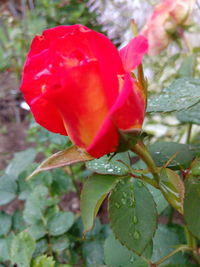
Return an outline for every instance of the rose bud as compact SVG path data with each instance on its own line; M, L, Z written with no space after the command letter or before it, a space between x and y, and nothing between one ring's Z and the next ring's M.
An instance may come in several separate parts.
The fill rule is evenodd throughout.
M155 8L153 13L140 33L148 39L149 44L149 48L148 53L153 56L158 54L165 49L166 49L170 42L176 35L175 33L182 32L185 26L189 24L190 20L190 16L192 12L195 0L162 0Z
M24 67L22 81L20 88L37 122L50 131L64 135L68 135L74 144L86 151L94 157L99 157L111 152L116 152L119 143L120 131L130 131L136 129L141 129L145 113L145 106L146 98L142 85L129 73L140 64L143 56L147 52L148 46L146 38L141 36L132 39L130 43L119 52L109 39L102 34L89 29L81 25L73 25L71 26L60 26L45 30L41 36L36 36L33 40Z

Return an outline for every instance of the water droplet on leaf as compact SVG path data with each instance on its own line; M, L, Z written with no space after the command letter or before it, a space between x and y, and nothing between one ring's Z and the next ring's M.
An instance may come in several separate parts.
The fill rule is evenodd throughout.
M140 233L137 231L135 231L133 235L134 239L138 240L140 237Z

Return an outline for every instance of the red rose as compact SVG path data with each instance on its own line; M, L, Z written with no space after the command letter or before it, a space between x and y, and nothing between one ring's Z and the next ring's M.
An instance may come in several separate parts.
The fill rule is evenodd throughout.
M21 88L26 100L30 107L37 122L50 131L64 135L69 135L70 139L78 146L84 149L94 157L99 157L105 154L116 151L119 140L118 130L128 130L136 128L141 128L143 122L145 111L145 97L141 86L130 74L131 70L141 63L142 57L147 51L147 41L144 36L139 36L133 40L124 48L119 53L110 40L102 34L89 29L81 25L75 25L71 26L59 26L51 29L45 30L41 36L36 36L33 41L25 63Z

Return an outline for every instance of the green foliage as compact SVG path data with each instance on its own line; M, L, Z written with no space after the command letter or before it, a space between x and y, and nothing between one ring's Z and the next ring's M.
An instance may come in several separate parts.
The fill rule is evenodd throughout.
M179 169L183 169L189 167L192 161L195 157L195 155L192 149L189 145L185 144L181 144L173 142L160 142L152 144L149 148L149 150L156 164L156 166L160 167L166 164L168 165L166 167L177 170Z
M200 80L191 78L182 78L175 80L170 86L162 91L159 95L150 97L148 100L148 105L147 112L168 112L177 111L181 110L186 109L200 102Z
M87 231L91 229L93 225L94 220L103 201L112 188L114 187L117 182L119 178L117 176L105 175L94 175L96 176L91 176L86 182L82 191L81 198L81 213L85 231Z
M87 162L87 168L91 170L96 173L103 174L109 174L122 176L120 175L126 175L128 172L129 171L127 165L131 164L130 163L129 155L126 151L125 153L119 153L113 156L114 155L107 155L102 157L98 159L95 159L91 161Z
M167 168L163 168L160 173L160 188L167 201L178 211L182 214L184 213L183 204L184 200L184 196L185 190L183 182L178 174L172 170Z
M184 212L184 217L188 226L189 230L193 233L193 235L199 238L200 240L200 226L199 228L200 222L200 213L198 212L200 204L200 184L199 177L195 177L187 180L186 185L186 192L184 206L185 214Z
M69 230L69 229L72 225L74 221L74 216L72 212L58 212L49 218L47 225L49 232L52 236L58 236L63 234Z
M0 212L0 237L8 234L11 228L12 221L12 217L9 215L3 212Z
M115 267L119 267L123 266L130 267L148 267L148 265L143 258L139 257L138 255L133 252L129 250L124 246L122 246L118 240L117 241L112 233L106 240L105 242L104 249L105 261L108 266Z
M159 225L157 230L153 239L153 249L152 262L154 262L165 256L171 252L174 248L180 244L180 241L178 236L177 233L168 227L164 225ZM159 266L165 266L166 264L173 263L180 264L185 263L185 259L186 258L182 257L181 253L179 253L177 254L169 259L168 259L162 264Z
M15 198L17 194L17 185L13 178L7 175L4 175L0 177L0 205L4 205L10 202L15 199Z
M36 151L33 149L31 148L24 151L20 152L14 154L14 157L7 167L5 171L5 173L11 177L13 178L11 179L16 179L21 172L23 171L33 162L36 155Z
M54 267L55 265L55 263L52 257L48 257L45 255L43 256L38 257L34 260L33 265L33 267Z
M17 235L17 236L13 238L11 245L10 254L10 259L13 264L16 264L21 267L29 267L32 257L33 253L35 249L35 242L32 236L27 232L22 232Z
M156 229L157 214L156 207L155 203L151 194L142 182L131 179L122 179L113 190L110 197L109 202L109 215L110 219L111 227L117 239L119 239L121 243L140 255L151 241Z
M191 123L195 124L200 125L200 103L198 103L193 106L185 110L183 110L179 112L176 113L176 115L179 121L185 123Z

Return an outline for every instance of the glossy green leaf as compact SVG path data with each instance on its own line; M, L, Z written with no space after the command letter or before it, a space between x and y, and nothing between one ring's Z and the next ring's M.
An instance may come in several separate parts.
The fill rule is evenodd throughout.
M45 255L38 257L33 261L33 266L31 267L54 267L55 265L55 260L54 262L53 257L49 257Z
M12 263L15 264L16 264L21 267L30 267L30 264L33 253L35 249L35 242L33 238L29 233L24 231L24 232L19 233L13 240L11 244L10 257Z
M178 76L181 77L193 77L195 65L196 59L194 54L190 55L184 58L184 60L180 67L178 71Z
M25 206L24 214L24 218L27 223L32 224L38 223L42 218L43 216L43 214L46 208L48 203L47 202L48 189L45 187L41 185L42 186L37 186L27 199Z
M4 175L0 177L0 205L4 205L7 204L16 198L17 189L17 185L15 181L8 175Z
M176 118L177 116L178 120L184 123L191 123L200 125L200 103L197 103L197 104L185 110L183 110L181 111L176 113Z
M184 205L184 217L188 227L192 234L200 239L200 211L199 213L200 205L200 179L196 177L195 178L191 178L187 180L186 185L186 191Z
M35 158L36 154L36 151L32 148L30 148L24 151L15 153L13 158L7 167L5 171L6 174L10 176L14 179L17 179L18 175L23 171L32 163Z
M74 214L71 212L59 212L55 214L48 220L47 228L48 226L49 234L53 236L58 236L63 234L68 231L74 222Z
M166 167L173 169L184 169L190 166L191 163L195 156L194 152L193 151L188 144L181 144L173 142L158 142L149 146L149 150L154 160L157 167L161 167L167 163L168 162L167 166Z
M79 162L83 162L94 159L93 158L93 157L79 148L75 146L74 146L62 151L60 151L54 154L44 161L38 167L27 179L30 179L35 175L43 171L48 170L49 170L74 164Z
M64 250L70 246L70 243L68 238L66 237L68 236L63 235L62 236L51 238L52 248L54 252L60 252Z
M126 153L118 153L114 156L109 156L107 155L102 157L98 159L94 159L94 160L87 162L86 167L96 173L102 174L121 175L126 175L128 172L129 171L127 165L131 164L130 163L128 152L124 152Z
M146 184L146 186L152 195L154 200L155 201L158 214L160 214L167 208L169 204L168 203L159 189L157 189L149 184Z
M81 195L81 199L80 204L82 220L83 220L84 228L85 231L89 231L92 227L94 222L94 220L101 205L103 201L112 188L114 187L119 178L118 176L106 175L95 175L93 176L88 178L84 185Z
M9 249L8 242L6 238L0 238L0 262L3 262L9 260Z
M43 254L48 251L49 247L48 242L46 238L43 238L41 239L36 242L36 246L33 256L34 258L39 256Z
M99 264L103 264L104 263L103 246L103 241L101 240L90 240L92 241L87 241L83 243L82 249L83 257L85 261L87 267L91 267L95 266Z
M13 221L12 227L14 231L19 232L24 231L22 230L26 230L24 229L28 227L27 226L23 218L23 214L22 211L17 210L13 215L12 219Z
M158 214L160 214L166 209L169 204L168 203L164 197L162 193L159 189L157 189L151 185L147 183L145 183L145 185L148 189L152 195L154 200L155 201ZM147 167L145 163L141 160L138 161L132 165L132 168L135 169L139 170L146 169ZM151 177L153 176L151 174L147 174Z
M0 212L0 236L4 236L4 235L8 234L9 230L10 231L12 223L12 217L4 212Z
M190 171L192 177L193 176L200 177L200 158L194 160L196 161L192 163L192 167Z
M113 190L109 199L109 215L111 226L116 238L124 245L135 252L140 255L144 251L145 247L149 244L155 232L157 223L157 212L155 203L151 194L147 188L145 187L143 183L134 179L128 179L128 178L120 181L117 185Z
M186 109L200 102L200 81L199 79L187 78L182 78L175 80L169 87L165 89L159 94L155 96L150 97L148 101L147 113L148 112L168 112L177 111L181 110Z
M180 241L178 236L175 232L165 225L158 225L158 228L153 239L153 254L151 260L151 262L155 262L160 260L162 258L167 255L176 248L176 246L180 245ZM161 264L158 266L164 266L171 263L178 264L183 264L185 263L185 259L182 253L180 252L171 257Z
M184 184L182 180L178 174L172 170L167 168L163 168L160 173L160 187L162 192L166 199L172 206L173 207L182 214L183 214L183 206L185 189Z
M105 261L108 266L113 267L148 267L148 264L144 259L133 252L129 250L124 246L117 240L115 238L113 234L112 234L106 239L105 243L104 248Z
M39 223L31 225L27 230L34 238L36 240L40 239L46 235L47 231L45 228L45 227L42 222L39 222Z

